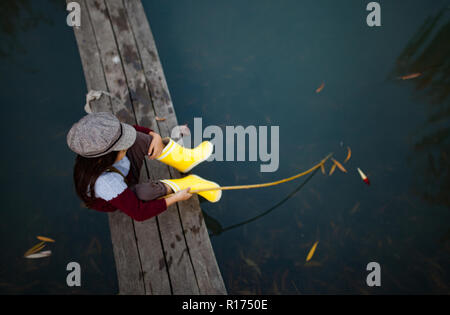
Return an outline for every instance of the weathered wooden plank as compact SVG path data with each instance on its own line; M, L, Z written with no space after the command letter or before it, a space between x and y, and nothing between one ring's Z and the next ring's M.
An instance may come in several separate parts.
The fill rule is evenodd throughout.
M158 122L159 129L162 136L170 136L170 130L177 125L177 121L167 84L161 65L153 36L143 8L140 0L130 0L125 2L125 6L127 10L143 65L148 86L149 87L154 109L157 116L166 118L165 122ZM193 197L189 201L183 202L178 204L179 211L184 231L184 236L188 246L190 256L194 269L201 294L226 294L226 289L224 285L204 222L197 197ZM179 173L172 169L170 169L172 177L180 177Z
M121 212L117 211L109 215L109 221L116 265L120 294L145 294L142 269L138 249L136 244L133 220ZM125 76L123 72L116 45L109 19L103 0L85 0L87 14L89 14L93 30L96 40L100 58L102 62L107 89L111 93L120 99L125 100L128 94L126 84ZM123 122L134 124L135 121L129 100L125 106L119 102L112 100L112 112Z
M85 77L88 92L89 90L99 90L106 91L107 89L106 83L104 77L103 68L99 54L96 40L94 35L86 5L84 1L80 1L81 15L81 23L82 27L75 27L74 32L78 46ZM94 112L98 112L105 111L110 112L112 109L109 97L103 97L98 100L91 102L91 107ZM71 2L70 0L66 2Z
M177 125L177 121L164 74L159 58L154 39L141 2L142 1L136 0L125 1L125 6L129 15L129 20L133 29L134 34L143 65L145 76L150 92L155 113L157 116L165 118L167 120L158 122L159 130L163 137L169 137L172 129Z
M180 207L181 220L185 231L185 236L193 263L201 294L211 294L218 295L227 293L215 256L200 206L198 198L191 198Z
M189 251L185 241L178 211L176 204L169 207L165 212L161 213L158 217L163 245L172 286L173 294L180 295L188 294L190 295L199 294L199 290L192 264L189 255ZM168 178L167 171L163 168L159 167L160 162L154 161L148 161L151 168L151 175L152 179L157 179Z
M161 239L158 228L157 218L155 217L143 222L135 222L135 227L136 239L138 246L141 259L146 294L157 295L167 295L172 294L164 255L161 243ZM141 171L141 182L147 181L149 177L146 168L142 166Z
M138 254L136 246L129 246L135 242L132 238L134 234L131 220L120 213L109 214L109 223L114 252L117 271L124 269L126 272L118 272L119 289L123 292L142 294L144 290L142 281L139 281L141 270L139 263ZM106 91L108 90L100 54L91 21L90 15L85 1L79 1L81 9L81 18L82 26L79 28L74 28L76 38L79 49L88 90L99 90ZM95 112L112 110L111 99L103 97L99 100L91 102L91 108ZM136 279L136 281L130 281L130 279Z
M124 68L128 86L131 93L133 106L138 124L149 127L159 132L152 106L151 101L141 63L134 39L133 33L128 22L128 16L121 0L110 0L106 2ZM198 292L196 280L189 257L183 254L186 250L186 246L170 246L174 234L182 232L178 213L170 208L157 218L166 260L174 292L193 293ZM161 264L163 252L159 253L160 258L155 251L155 242L160 242L160 240L152 238L147 234L154 234L155 226L148 221L135 225L141 256L141 260L146 262L146 266L152 265L147 260L158 262L157 266L165 268L166 264ZM166 293L170 288L167 276L163 279L162 274L163 270L151 268L148 270L142 266L147 278L145 283L158 282L159 290L152 290L153 294ZM168 167L160 163L154 163L151 169L151 175L160 174L160 177L151 176L155 179L167 178L170 176ZM179 261L176 266L171 264L172 259ZM151 253L152 256L145 256L144 253Z
M112 109L114 114L118 117L120 121L130 124L136 123L125 75L122 63L108 13L106 6L103 0L85 0L90 15L102 62L108 89L111 94L121 101L112 100Z

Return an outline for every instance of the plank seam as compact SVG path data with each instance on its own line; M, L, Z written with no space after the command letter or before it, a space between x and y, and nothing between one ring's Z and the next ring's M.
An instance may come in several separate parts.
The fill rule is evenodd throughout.
M131 220L133 228L134 237L136 241L135 243L137 252L138 254L140 269L140 274L142 278L143 287L144 291L144 294L146 294L145 281L143 272L143 268L141 259L141 255L139 250L139 246L137 246L137 237L135 228L135 224L134 220ZM108 7L105 1L103 1L104 3L105 8L108 15L108 20L110 23L111 28L117 48L117 50L121 59L121 63L123 72L125 77L127 80L126 76L125 69L123 69L123 62L119 47L116 36L114 32L114 29L111 23L111 19ZM133 112L134 118L137 124L136 117L134 107L132 102L131 95L128 84L127 83L127 88L130 100L130 102ZM89 16L96 41L98 47L96 32L92 24L92 19L91 19L89 10L88 9ZM103 70L103 72L105 77L105 81L106 85L108 88L108 93L110 90L108 85L108 81L106 79L106 75ZM102 63L102 68L103 66L103 61ZM110 111L113 112L113 110Z
M193 261L191 255L186 237L184 228L178 204L176 204L179 222L182 229L184 241L185 243L188 255L192 268L196 282L198 288L200 293L202 291L200 287L197 275ZM132 25L130 23L130 30L133 36L133 39L135 43L138 56L141 63L142 69L144 69L141 53L138 46L135 33ZM151 101L151 105L156 116L156 111L153 100L154 96L153 96L149 88L149 84L146 74L144 76L146 83L146 87ZM130 18L128 10L124 2L126 0L122 0L129 21ZM169 167L169 173L173 179L174 175ZM170 279L170 274L168 271L169 277L169 281L172 291L172 285ZM157 220L158 226L158 232L159 230L159 223ZM146 164L147 173L149 171ZM160 237L161 242L162 244L162 237ZM155 46L156 48L156 41ZM165 250L164 255L165 257ZM164 245L163 248L164 250Z
M156 215L155 219L157 226L159 238L164 257L164 261L166 268L170 290L173 295L173 290L172 281L170 275L166 252L164 246L161 233L159 219ZM139 56L139 61L141 65L142 70L144 71L143 61L141 56L133 27L131 23L129 23L130 31L133 36L133 38L138 56ZM156 111L154 105L152 94L149 88L149 83L145 75L144 76L146 83L146 88L147 92L150 97L150 105L156 116ZM121 1L125 10L128 20L130 20L129 12L127 6L125 5L125 1ZM150 172L147 163L144 163L145 168L148 180L150 180Z
M122 53L120 49L115 31L113 26L111 25L112 32L118 49L117 48L120 58L124 76L127 83L127 87L131 105L136 123L138 125L138 120L135 109L130 89L129 80L125 71L124 66ZM163 251L164 256L164 260L168 277L171 294L173 294L173 289L169 271L169 268L162 238L158 216L155 219L157 226L160 243ZM127 21L130 28L130 32L133 34L133 38L142 68L143 70L142 60L137 44L134 32L131 24ZM139 250L139 246L137 246L139 260L142 272L143 272L143 268L141 254ZM148 83L146 88L149 95L152 108L155 113L155 111L150 91L148 88ZM107 11L110 23L113 22L112 21L108 6L105 0L105 7ZM148 181L150 178L148 167L146 163L144 163L147 177ZM133 224L134 235L137 243L137 237L134 220L132 220ZM123 7L127 15L129 21L129 15L125 5L123 1L122 2ZM145 282L144 283L144 290L146 290L145 286ZM143 277L144 282L146 277Z
M112 33L116 44L118 55L119 55L123 74L127 83L128 98L130 101L130 105L133 111L133 114L136 125L138 123L137 120L136 112L133 104L133 100L129 84L128 85L129 81L127 77L125 68L124 67L124 60L123 60L116 34L115 33L114 28L112 24L112 21L108 6L106 3L106 0L103 0L107 14L108 14L108 19L107 19L110 24Z
M114 29L108 6L104 0L104 2L105 8L108 15L108 21L110 22L111 26L112 33L117 47L117 51L119 55L121 60L121 64L123 72L125 79L127 82L127 88L131 106L136 124L137 124L137 118L133 103L133 101L131 97L131 92L128 83L128 79L123 64L123 60L122 56ZM140 273L142 277L143 286L144 290L144 294L147 294L146 290L144 273L141 255L139 248L138 244L137 246L138 241L136 233L135 223L132 219L133 232L137 251L139 260L140 269L141 269Z
M182 220L180 210L177 204L177 210L179 217L180 224L182 228L184 240L185 242L188 255L189 259L191 263L194 275L197 285L198 289L200 294L202 294L202 291L200 287L199 282L194 264L192 258L188 244L186 237L186 235Z
M98 44L97 37L95 31L95 29L93 25L91 15L89 10L85 10L87 11L87 15L89 20L89 24L93 33L97 51L99 54L99 58L98 58L101 65L101 70L105 84L108 89L108 93L109 92L108 81L107 83L106 75L104 70L104 66L103 61L101 57L100 48ZM110 96L106 95L108 97L110 108L110 110L113 114L113 109L112 100ZM88 8L86 1L87 0L83 0L85 6L83 7Z

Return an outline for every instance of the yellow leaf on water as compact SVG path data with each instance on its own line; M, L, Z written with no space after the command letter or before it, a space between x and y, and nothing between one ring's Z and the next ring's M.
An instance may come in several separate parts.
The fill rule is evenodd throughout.
M318 246L319 241L316 241L310 250L307 256L306 261L307 262L312 258L316 250L317 244Z
M360 206L360 202L357 202L352 209L351 208L350 214L353 214L357 212Z
M42 251L38 253L33 254L26 256L25 257L29 259L36 259L48 257L51 255L51 251L50 250L48 251Z
M351 149L349 148L351 147L347 147L348 151L348 153L346 159L345 158L344 163L346 163L350 160L352 153Z
M325 83L323 82L320 87L316 89L316 93L319 93L324 89Z
M45 247L45 242L41 242L37 244L28 250L24 255L25 257L35 253L39 251L44 247Z
M336 168L336 164L333 164L330 170L329 175L330 176L333 174Z
M41 236L37 236L37 240L38 239L45 242L54 242L56 241L52 239L47 237Z
M321 164L321 170L323 175L327 175L326 174L325 168L323 164Z
M421 73L414 73L412 74L411 74L399 77L399 79L406 80L413 79L418 77L421 76Z
M339 162L333 158L332 159L332 160L334 163L342 172L347 173L347 171L340 162Z

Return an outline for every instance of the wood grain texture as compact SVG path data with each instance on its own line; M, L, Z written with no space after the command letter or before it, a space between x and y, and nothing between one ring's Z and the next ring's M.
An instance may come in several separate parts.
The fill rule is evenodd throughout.
M163 251L162 246L158 223L158 218L155 217L143 222L135 222L135 233L141 259L146 294L151 295L168 295L172 293L167 267ZM149 177L146 168L142 167L140 176L141 182L147 181Z
M100 58L96 40L91 23L89 14L84 0L79 2L81 10L81 23L82 27L74 27L74 32L78 46L88 91L95 90L108 91L104 77L103 66ZM98 100L91 102L91 107L95 113L103 111L112 112L112 107L110 97L102 97ZM71 2L70 0L66 2Z

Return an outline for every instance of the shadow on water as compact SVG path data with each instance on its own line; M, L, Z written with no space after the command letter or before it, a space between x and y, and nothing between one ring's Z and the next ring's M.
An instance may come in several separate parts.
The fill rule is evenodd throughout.
M262 212L258 215L246 220L236 224L223 228L219 221L209 215L204 211L202 211L204 216L205 223L209 231L211 231L210 236L216 236L233 229L246 225L263 217L270 213L276 209L290 199L295 195L312 179L319 169L317 169L310 175L309 175L307 179L294 190L290 193L283 199L273 206L266 210Z
M449 209L450 205L450 119L450 103L449 99L450 89L450 29L449 8L443 8L436 15L428 17L407 45L402 53L397 59L394 74L400 76L411 73L420 73L421 75L413 80L401 82L413 86L414 90L413 97L425 102L427 107L427 117L424 117L424 124L416 130L413 141L412 153L409 157L409 161L414 171L413 186L413 193L433 207L444 207ZM419 259L425 262L425 267L430 277L438 288L448 292L448 286L445 282L444 270L440 266L445 265L445 253L449 252L450 230L448 226L446 230L437 241L441 244L437 256L427 257L418 251L415 252Z
M450 116L450 104L449 100L450 84L450 31L449 8L444 8L435 15L427 18L398 58L394 72L397 76L413 73L421 73L420 77L405 83L414 85L415 92L414 97L424 99L428 105L428 117L425 123L418 132L422 135L415 142L413 149L413 155L409 158L415 169L414 189L416 194L432 205L450 207L450 201L450 144L449 140L450 132L449 120Z
M0 2L0 36L2 39L0 43L0 58L11 58L16 54L23 54L28 52L22 44L19 39L20 34L31 30L37 27L41 22L52 26L53 22L52 19L46 14L44 9L38 9L31 0L4 0ZM63 8L65 7L65 2L62 0L49 0L45 3ZM40 8L46 6L41 4Z

